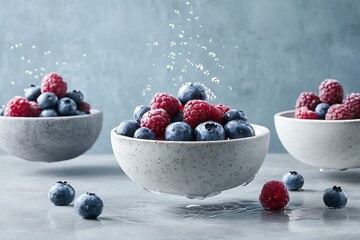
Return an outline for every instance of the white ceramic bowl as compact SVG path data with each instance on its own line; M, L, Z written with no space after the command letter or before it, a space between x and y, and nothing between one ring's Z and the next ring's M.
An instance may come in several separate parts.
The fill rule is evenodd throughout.
M71 159L81 155L92 147L99 135L102 127L103 116L101 110L92 109L90 114L76 116L58 117L0 117L0 147L7 153L26 160L34 161L53 162Z
M240 139L207 142L195 141L182 142L176 141L158 141L137 139L115 134L115 128L111 132L111 140L113 151L118 162L123 171L134 181L141 187L156 193L165 193L201 199L218 194L222 191L246 184L252 181L263 163L268 150L270 133L267 128L257 125L252 124L257 136Z
M293 118L294 110L289 110L275 114L274 119L276 131L282 144L289 154L298 160L309 165L325 169L338 169L340 170L360 167L360 119L350 120L317 120L297 119Z

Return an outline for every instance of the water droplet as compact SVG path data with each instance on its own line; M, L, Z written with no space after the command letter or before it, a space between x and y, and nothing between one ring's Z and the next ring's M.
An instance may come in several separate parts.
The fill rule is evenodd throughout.
M201 36L198 34L194 36L197 38L199 38Z
M212 39L209 39L209 43L213 42L212 41Z
M206 50L208 48L205 46L201 46L202 51L203 50Z
M157 64L153 63L152 66L155 66Z
M176 46L176 42L172 41L170 43L171 48L172 47Z
M196 69L200 71L203 71L204 67L202 64L196 64Z
M68 64L66 62L62 62L63 66L64 65Z
M191 20L191 18L186 18L186 21L190 22Z
M59 62L56 62L55 65L59 65Z
M37 78L40 76L36 75L33 77L37 79Z
M22 43L19 43L19 47L23 46L22 45Z
M175 52L171 52L170 54L171 58L175 58L176 57L176 53Z
M29 63L32 61L29 59L26 61Z
M209 52L209 56L214 58L216 55L214 52Z
M175 14L180 15L180 11L176 9L174 11Z
M219 58L214 58L214 61L219 61Z
M187 73L188 72L186 68L184 68L180 71L183 73Z
M15 44L15 48L18 48L20 46L17 44Z
M193 54L189 51L186 53L189 55Z
M12 83L10 84L15 85L15 82L13 81L10 82Z
M149 80L152 80L152 77L148 77Z
M183 42L183 45L187 45L188 43L187 42Z
M177 54L181 56L183 54L181 52L177 52L179 53Z
M238 47L236 44L235 48L237 49Z
M45 71L45 68L44 67L40 67L41 71Z
M199 20L199 16L195 16L194 18L196 21Z
M180 33L178 36L179 38L183 38L184 36L184 35Z
M22 55L21 60L25 60L25 57L23 56Z
M185 61L188 63L192 62L191 61L191 60L187 58Z
M170 23L169 26L172 30L173 28L174 30L175 24Z
M219 84L220 83L220 79L218 77L214 77L210 80L215 84Z
M83 53L82 56L85 57L88 55L85 53Z
M189 11L190 16L191 15L195 13L193 11Z
M168 71L172 71L173 70L173 66L171 65L167 65L166 68Z
M205 70L203 74L206 76L209 76L210 73L209 70L206 70L206 72Z
M40 76L43 76L45 74L41 73L40 72Z
M175 65L175 61L171 61L172 64Z
M222 45L222 48L225 48L225 45Z
M201 24L198 26L201 28L204 26Z
M189 5L191 3L187 1L187 2L184 3L187 5Z
M34 45L32 45L32 48L35 49L37 47Z
M221 64L220 63L218 67L221 69L224 69L225 67L225 66Z
M36 72L39 70L36 68L33 70Z
M155 41L153 44L153 46L158 46L159 45L158 41Z
M228 86L228 88L230 91L233 90L232 86Z

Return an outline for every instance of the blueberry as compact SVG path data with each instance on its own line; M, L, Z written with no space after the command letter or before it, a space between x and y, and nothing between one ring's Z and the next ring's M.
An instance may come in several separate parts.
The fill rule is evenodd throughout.
M57 111L60 116L70 116L75 115L77 110L77 106L74 100L71 99L67 97L62 97L58 102L57 107Z
M330 106L329 104L325 103L321 103L316 106L315 111L319 119L325 119L325 116Z
M347 198L346 194L342 191L341 187L334 186L333 188L329 188L324 191L323 198L324 203L327 207L332 208L341 208L345 206L347 202Z
M179 111L178 113L174 115L171 119L171 122L183 122L183 111Z
M88 114L84 112L79 110L76 110L75 116L76 115L85 115Z
M0 108L0 116L4 116L5 106L6 105L2 105Z
M233 120L226 123L224 127L226 134L226 135L229 139L233 139L250 137L255 136L255 132L253 128L249 123L236 119L237 120Z
M247 117L243 111L236 109L231 109L225 113L223 117L223 124L225 124L230 121L238 119L242 121L247 122Z
M135 131L135 132L133 137L136 138L141 139L156 140L156 136L154 132L150 129L145 127L141 127L139 128Z
M57 117L58 115L58 113L53 109L46 109L42 110L39 116L42 117Z
M54 205L59 206L64 206L68 205L74 200L75 196L75 191L73 187L65 181L58 181L57 183L52 186L48 193L48 197L49 199Z
M123 120L116 129L116 133L119 135L125 135L123 136L133 137L135 132L140 126L138 122L134 120Z
M222 125L216 122L212 121L208 121L200 124L195 128L195 139L198 141L210 141L223 140L226 138L225 131Z
M58 101L58 99L56 95L52 92L44 92L37 98L37 102L39 106L42 110L45 109L51 109L55 108Z
M66 97L70 98L70 99L74 100L75 103L78 104L83 101L84 97L82 93L80 91L74 90L71 92L66 93Z
M145 113L149 111L150 109L150 107L143 105L138 105L140 106L136 106L134 110L134 116L135 120L139 123L141 122L141 119L144 114Z
M194 83L188 82L179 88L178 95L179 96L177 96L180 101L182 105L184 105L189 101L194 99L205 100L207 99L206 89L203 84L199 83Z
M74 209L76 213L85 219L96 219L102 213L103 209L103 201L94 193L85 193L87 194L83 194L76 198L75 202L74 203Z
M30 87L25 89L24 90L24 97L30 101L36 101L37 99L41 94L41 90L40 86L34 85L30 85Z
M168 125L165 130L165 140L172 141L191 141L193 140L194 132L191 126L188 124L184 122L175 122Z
M295 171L291 171L289 172L284 174L282 178L282 180L289 191L296 191L300 190L304 183L304 179L302 175L301 175Z

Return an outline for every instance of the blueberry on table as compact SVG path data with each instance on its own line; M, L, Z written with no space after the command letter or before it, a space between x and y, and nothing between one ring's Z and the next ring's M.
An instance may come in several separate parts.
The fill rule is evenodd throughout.
M330 107L330 105L326 103L321 103L316 106L315 111L319 119L325 119L326 114L328 110Z
M243 120L235 119L237 120L232 120L226 123L224 127L226 134L226 135L229 139L233 139L250 137L255 136L255 132L252 126L247 122L241 121Z
M49 199L54 205L59 206L64 206L68 205L74 200L75 196L75 191L73 187L65 181L58 181L58 182L54 184L51 188L48 193L48 197Z
M78 197L75 201L74 206L75 211L77 214L85 219L96 219L102 213L103 209L103 202L95 193L91 193L87 192L86 194L83 194Z
M83 94L80 91L74 90L71 92L66 93L66 95L65 96L75 101L76 104L78 104L82 102L84 98Z
M216 122L212 121L208 121L200 124L195 128L195 139L198 141L208 141L225 140L226 138L225 131L222 125Z
M44 92L37 98L37 102L41 109L54 109L56 107L58 100L58 98L54 93L50 92Z
M151 108L145 105L139 105L135 107L133 115L134 115L135 120L139 123L141 122L141 119L144 114L145 113L149 111L150 109Z
M347 203L347 198L346 194L342 191L341 187L333 186L333 188L329 188L324 191L323 198L324 203L327 207L336 209L344 207Z
M137 129L134 134L134 138L143 139L152 140L156 140L156 136L154 132L150 129L145 127L141 127Z
M138 122L137 121L128 119L129 120L126 120L122 121L116 129L115 131L118 135L122 135L130 137L133 137L135 132L140 126Z
M284 174L282 178L282 180L289 191L297 191L301 189L301 188L304 184L304 179L302 175L295 171L291 171L289 172Z
M73 99L66 97L62 97L58 102L57 107L57 111L60 116L71 116L76 114L77 109L77 105Z
M184 122L175 122L168 125L165 130L165 140L170 141L191 141L193 140L194 132L191 126L188 124Z

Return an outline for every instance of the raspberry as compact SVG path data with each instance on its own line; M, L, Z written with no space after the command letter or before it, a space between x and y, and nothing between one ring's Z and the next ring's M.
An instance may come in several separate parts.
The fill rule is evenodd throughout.
M304 106L296 109L294 114L294 118L301 119L318 119L318 116L315 111L309 110L308 107Z
M222 120L224 113L222 108L218 107L215 105L211 105L211 120L215 121L216 122L221 123L222 121Z
M32 118L33 117L39 117L40 113L41 113L41 109L39 105L37 105L39 104L33 101L28 102L30 103L30 109Z
M331 106L330 107L325 115L325 119L328 120L341 120L352 119L353 116L351 111L343 104L335 104Z
M31 117L32 115L31 109L31 105L29 101L26 98L18 96L16 96L10 100L5 107L4 116L19 117Z
M310 110L314 111L316 107L320 102L320 100L318 96L315 93L311 92L301 92L296 102L295 109L306 106Z
M78 110L86 113L86 114L90 114L91 105L89 103L82 101L84 102L79 102L81 103L77 104L77 108Z
M141 121L141 127L146 127L150 129L155 133L156 137L160 140L164 140L165 138L165 129L170 123L170 118L167 112L163 109L153 109L149 111L148 111L142 116Z
M273 180L264 184L260 195L259 196L259 200L262 206L267 210L283 210L289 201L290 199L288 191L285 186L283 182L275 180Z
M342 86L337 80L333 79L326 79L320 84L319 89L319 93L320 101L331 105L342 102L344 95L344 91Z
M59 99L65 96L67 91L67 83L64 81L63 80L61 76L56 73L49 73L43 77L41 85L41 91L42 93L47 92L53 92Z
M220 103L221 104L216 104L215 106L220 109L222 110L223 114L224 114L231 109L229 106L225 105Z
M189 124L190 126L194 128L201 123L206 121L211 120L212 106L204 100L190 100L185 104L184 109L183 117L185 122Z
M178 99L175 97L166 93L156 93L153 97L150 103L151 110L152 109L164 109L169 115L171 117L177 114L179 110L179 106L181 105Z
M350 93L344 98L343 103L348 109L352 112L354 120L355 119L359 119L360 117L360 93Z

